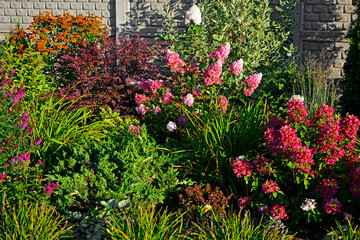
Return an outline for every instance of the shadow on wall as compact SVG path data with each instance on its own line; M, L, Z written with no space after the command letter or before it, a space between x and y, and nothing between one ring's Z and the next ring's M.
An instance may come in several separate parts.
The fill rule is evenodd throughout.
M139 33L141 37L151 41L160 34L165 19L164 16L165 13L164 8L165 5L169 5L172 11L172 17L177 28L181 29L185 29L185 25L184 21L185 13L195 2L191 0L183 0L179 1L173 0L167 1L169 0L130 0L130 10L127 14L127 18L128 20L125 27L125 32L129 34L133 31Z
M327 56L327 60L330 70L330 76L335 77L339 77L343 75L342 68L345 61L347 49L349 45L346 38L346 34L351 20L351 14L353 10L350 0L350 4L336 4L331 0L306 0L300 4L300 18L301 26L299 30L299 49L301 52L306 51L310 52L319 56L321 56L321 52L325 51Z

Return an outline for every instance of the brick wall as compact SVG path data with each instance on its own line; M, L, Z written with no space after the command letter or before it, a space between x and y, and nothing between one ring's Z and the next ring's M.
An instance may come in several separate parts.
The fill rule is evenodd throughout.
M27 28L31 22L33 16L45 11L52 11L55 15L67 12L74 15L81 14L85 15L90 14L94 14L99 16L103 15L105 18L104 23L109 25L113 34L115 33L115 0L0 0L0 40L3 40L8 32L16 27L16 22L21 22L23 28Z
M32 21L32 16L44 11L51 11L55 14L61 14L67 11L71 14L85 14L90 13L98 15L103 15L107 18L103 21L110 26L112 35L118 35L122 32L136 31L143 37L151 39L159 33L161 28L162 23L163 5L170 3L171 7L175 10L174 17L175 21L180 27L184 25L184 13L191 5L195 0L87 0L0 0L0 40L4 39L4 35L14 28L17 21L20 20L25 27ZM345 38L346 33L351 21L355 16L352 15L353 10L352 0L299 0L296 17L298 23L302 23L301 27L295 32L294 41L295 45L298 46L300 51L308 50L318 54L323 49L331 52L332 62L332 76L337 77L343 74L342 69L346 56L346 51L349 45ZM273 0L275 3L279 0Z

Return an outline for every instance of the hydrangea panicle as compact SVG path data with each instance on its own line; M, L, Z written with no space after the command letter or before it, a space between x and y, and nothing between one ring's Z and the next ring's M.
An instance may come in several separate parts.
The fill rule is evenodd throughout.
M189 93L189 94L186 95L183 99L183 103L188 106L191 107L193 106L194 102L194 97L193 95Z
M180 59L179 54L177 53L172 52L170 49L167 49L166 56L166 63L170 68L171 71L180 73L181 74L185 73L185 68L184 70L185 63L184 61Z
M263 190L265 194L269 194L274 193L280 191L280 187L272 180L265 180L267 181L262 184L262 190Z
M176 124L173 122L171 121L167 124L166 129L170 132L172 132L176 130L177 128Z
M224 112L228 111L227 110L228 104L228 100L225 96L221 96L217 101L218 105L218 110Z
M219 46L214 52L210 52L209 55L210 58L215 58L222 63L227 59L230 52L230 43L226 43L226 44Z
M210 65L207 70L206 69L203 75L203 79L206 86L209 86L215 84L213 83L220 84L221 82L221 81L220 77L222 73L222 62L219 60L212 64Z
M233 72L234 75L237 76L243 71L243 59L239 59L238 61L234 61L231 65L230 64L227 70L228 71Z
M199 8L195 5L194 5L186 12L185 17L185 24L189 24L190 22L194 22L195 25L200 25L202 20L201 17L201 12Z
M246 89L244 91L245 96L250 96L259 85L261 81L262 77L262 73L258 73L260 74L256 74L249 76L245 81L244 79L244 83L246 87Z

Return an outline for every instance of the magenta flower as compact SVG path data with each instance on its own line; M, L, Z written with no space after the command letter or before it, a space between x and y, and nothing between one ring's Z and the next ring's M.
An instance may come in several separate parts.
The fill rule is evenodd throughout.
M38 164L42 164L43 163L39 158L38 163Z
M303 101L302 101L298 99L292 99L294 100L290 100L286 105L287 109L287 113L289 118L292 122L302 123L306 123L306 125L309 125L308 113Z
M280 189L278 185L276 185L278 184L272 181L274 180L265 180L267 181L262 184L262 190L263 190L265 194L269 194L274 193L280 191Z
M184 97L183 102L184 104L190 107L192 107L194 102L194 98L192 94L188 94Z
M4 179L4 174L2 174L4 173L0 174L0 179Z
M16 87L14 88L13 93L15 93L16 91L16 93L13 97L16 104L17 100L22 99L25 93L25 90L22 85L19 89Z
M233 162L231 166L234 172L238 178L242 178L244 176L249 177L251 174L253 170L252 169L252 165L246 160L245 156L238 156Z
M154 114L156 115L157 114L162 112L160 111L162 111L160 107L154 105L153 108Z
M209 55L210 58L215 58L221 61L222 64L226 59L227 59L230 52L230 43L227 43L223 45L218 47L215 52L210 52Z
M51 194L52 190L52 187L50 186L46 186L45 189L47 194Z
M43 139L41 138L35 142L35 144L37 147L40 143L41 145L41 143Z
M244 210L249 209L251 204L252 198L253 197L249 197L245 196L244 197L240 197L238 201L238 206L239 208Z
M232 73L236 76L240 75L238 74L243 71L243 59L239 59L238 61L234 61L228 68L227 71L229 71L234 72Z

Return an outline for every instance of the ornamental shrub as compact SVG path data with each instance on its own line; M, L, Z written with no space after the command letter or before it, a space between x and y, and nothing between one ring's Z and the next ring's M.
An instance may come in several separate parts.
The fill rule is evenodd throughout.
M354 153L359 125L359 119L353 115L348 115L342 118L334 114L334 109L328 105L321 106L313 115L309 114L300 96L294 96L287 104L287 114L284 118L274 117L269 120L267 130L263 133L268 154L251 157L239 157L234 160L232 166L234 172L240 180L239 182L243 188L243 196L238 196L240 208L249 208L258 213L268 215L271 219L288 220L293 223L306 222L316 222L329 223L335 219L343 219L344 214L354 214L360 211L357 202L360 196L358 183L360 166L358 160L360 156Z
M97 43L89 44L78 51L72 51L65 54L59 59L59 64L56 71L56 79L63 87L60 89L61 97L66 95L66 99L71 100L81 98L77 106L99 105L105 107L110 107L113 111L125 113L129 111L129 107L134 106L133 100L134 94L138 89L140 84L146 80L151 79L162 79L159 70L153 62L163 54L159 44L153 45L142 39L137 34L136 38L129 40L124 37L114 40L109 39L105 40L103 44Z
M344 65L344 73L345 77L344 79L342 89L343 87L342 103L344 110L351 113L356 115L360 115L360 107L357 103L360 99L360 61L359 57L360 51L360 18L358 17L352 21L350 29L347 35L350 42L350 47L348 51L346 61ZM353 4L356 8L354 14L360 16L360 1L353 1Z
M279 61L281 55L292 51L289 46L291 41L291 33L296 22L292 19L291 15L295 8L295 1L280 1L280 5L276 7L280 16L277 21L273 21L270 17L273 10L269 7L270 1L258 1L250 0L240 1L232 0L228 1L208 0L201 3L199 7L200 12L194 12L191 8L185 15L186 31L181 34L176 28L172 17L173 13L169 7L165 7L165 17L164 28L162 38L171 44L171 50L181 54L181 58L189 60L196 56L198 63L206 63L207 53L214 50L214 47L227 43L231 44L233 51L229 54L228 64L242 58L244 61L244 69L255 72L257 68L271 65ZM200 17L200 21L196 19Z

